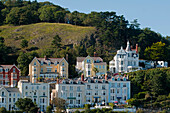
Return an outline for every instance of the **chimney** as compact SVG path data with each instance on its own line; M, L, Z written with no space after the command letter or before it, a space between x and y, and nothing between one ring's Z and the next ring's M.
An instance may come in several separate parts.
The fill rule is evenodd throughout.
M81 81L84 81L84 74L82 74L81 77Z
M57 77L57 84L59 84L59 79Z
M105 78L106 81L108 79L108 75L106 73Z
M138 53L138 44L136 44L136 53Z
M47 60L47 56L45 54L44 59L45 60Z
M94 57L97 57L97 53L95 51L94 53Z

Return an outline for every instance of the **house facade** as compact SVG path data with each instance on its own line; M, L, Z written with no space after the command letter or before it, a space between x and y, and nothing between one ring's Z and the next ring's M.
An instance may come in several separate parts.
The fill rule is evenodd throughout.
M14 65L0 65L0 86L4 86L13 87L17 86L18 80L19 82L20 70Z
M106 62L103 62L103 59L100 57L92 57L89 56L85 57L77 57L76 67L76 71L79 73L83 72L82 73L86 76L84 77L95 77L97 75L101 75L106 74L107 70L107 66ZM94 71L94 69L95 67L97 71Z
M104 104L109 103L127 104L126 101L126 100L130 99L130 81L126 78L128 77L122 77L121 75L113 77L107 77L107 75L105 75L105 78L101 78L95 77L91 78L89 77L84 79L84 75L80 77L82 78L80 80L80 78L76 80L69 79L65 80L58 80L58 81L55 88L52 92L51 95L51 99L56 98L56 97L64 99L68 103L68 107L72 107L70 108L77 107L81 107L85 104L89 104L93 105L96 104L100 105Z
M118 53L114 56L113 61L112 59L109 63L109 70L113 73L117 73L122 72L124 73L136 71L141 69L141 67L139 67L139 59L138 46L136 43L136 49L132 49L128 40L127 45L127 46L125 50L124 50L122 46L121 49L116 52Z
M32 83L36 83L37 82L37 78L41 77L43 78L56 79L54 78L58 77L68 78L68 62L64 59L66 58L49 58L45 57L43 58L39 58L35 57L29 65L29 72L30 80Z

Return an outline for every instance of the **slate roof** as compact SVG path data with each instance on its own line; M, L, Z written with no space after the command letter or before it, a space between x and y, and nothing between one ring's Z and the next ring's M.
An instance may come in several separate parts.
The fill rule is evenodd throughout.
M7 87L3 87L9 92L19 92L19 88Z
M99 61L103 62L103 59L100 57L90 57L95 61L99 60ZM81 62L87 57L77 57L77 62Z
M37 60L41 63L42 60L44 64L46 64L50 61L53 65L55 62L62 62L60 61L64 58L46 58L48 59L42 58L37 58Z

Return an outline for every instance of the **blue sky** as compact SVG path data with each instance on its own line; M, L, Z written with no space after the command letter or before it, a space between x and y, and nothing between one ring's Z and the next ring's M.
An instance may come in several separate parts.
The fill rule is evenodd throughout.
M138 19L138 21L141 25L139 26L142 28L148 27L152 30L159 33L164 36L170 36L170 9L169 4L170 6L170 0L48 0L51 2L57 5L59 5L65 8L68 8L71 12L76 10L77 11L85 13L89 13L92 11L98 11L96 12L105 11L114 11L118 14L116 15L124 15L125 18L129 21L133 21L134 19ZM45 1L49 1L47 0L37 0L40 2Z

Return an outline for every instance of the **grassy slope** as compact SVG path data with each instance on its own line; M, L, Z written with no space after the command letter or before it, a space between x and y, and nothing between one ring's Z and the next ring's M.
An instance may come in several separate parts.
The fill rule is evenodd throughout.
M0 26L0 36L4 37L5 39L6 45L10 46L14 46L18 48L20 48L20 43L23 38L21 37L23 37L29 41L29 47L38 47L39 49L43 49L47 48L51 45L51 41L52 41L54 36L57 34L62 38L62 42L64 45L71 44L76 44L80 42L86 35L89 36L96 31L94 27L84 27L71 25L67 24L55 23L38 23L36 24L25 25L19 26L10 26L8 25L4 26Z

